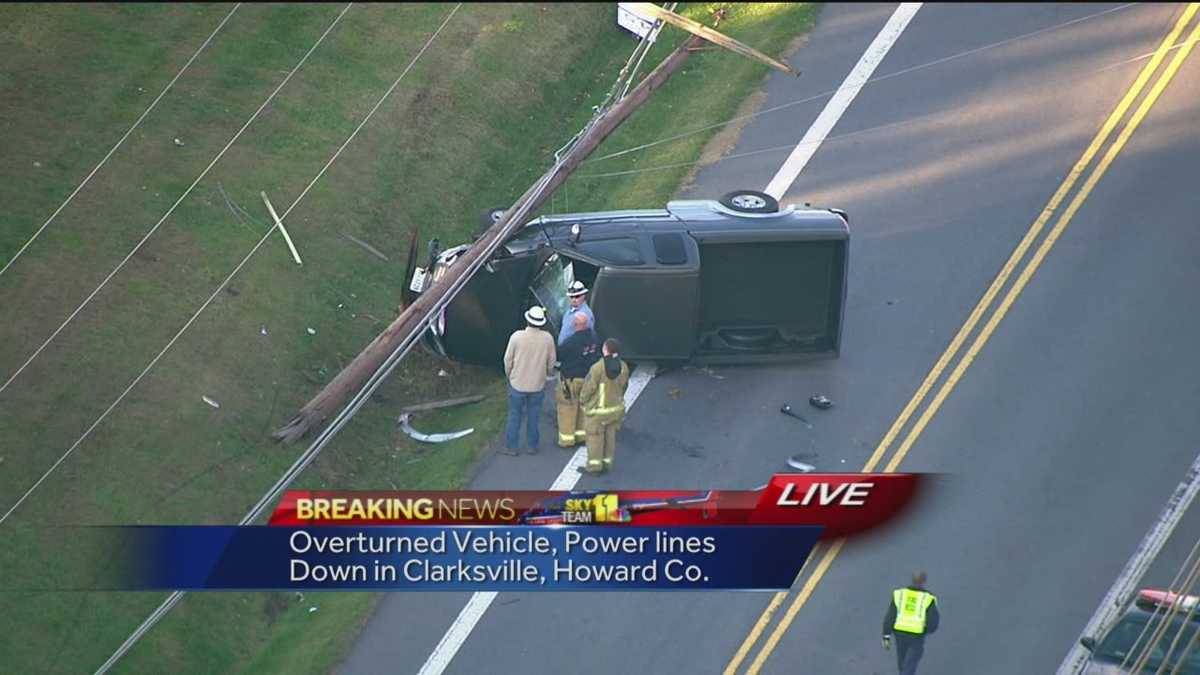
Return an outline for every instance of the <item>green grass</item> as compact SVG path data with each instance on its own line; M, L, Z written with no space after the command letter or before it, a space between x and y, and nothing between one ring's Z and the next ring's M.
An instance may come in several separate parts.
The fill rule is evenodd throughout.
M277 234L113 413L2 528L9 544L0 554L6 612L0 615L0 651L10 672L80 672L96 667L162 598L161 594L13 591L101 572L105 562L77 553L81 544L45 536L47 525L236 522L304 448L275 446L267 437L395 317L411 229L450 243L470 236L484 208L511 203L551 162L553 152L584 123L636 43L616 27L613 5L466 5L366 128L287 219L305 265L296 266ZM289 84L116 278L0 397L0 505L5 511L77 438L160 349L268 227L260 190L283 212L445 17L446 5L363 5L354 7ZM245 5L103 170L0 281L0 375L13 372L169 207L329 24L343 5L249 5ZM117 139L226 13L229 5L0 5L0 129L7 141L0 159L0 264L7 261ZM305 474L295 487L408 489L460 487L504 418L503 383L493 371L451 364L415 351ZM327 672L342 657L376 602L373 594L212 593L191 595L122 662L121 672ZM760 84L766 68L730 54L703 51L598 151L602 154L726 118ZM566 187L572 210L660 206L677 190L687 169L611 179L575 178ZM812 23L809 5L738 5L720 29L773 55ZM477 428L472 436L429 449L397 432L394 411L401 405L479 391L489 395L481 404L420 416L420 429ZM657 148L635 164L628 158L586 165L580 173L696 160L713 131ZM681 36L669 29L646 63L645 73ZM346 240L343 231L370 243L391 258L387 264ZM242 223L226 205L217 186L255 217ZM706 22L713 5L690 5L685 12Z

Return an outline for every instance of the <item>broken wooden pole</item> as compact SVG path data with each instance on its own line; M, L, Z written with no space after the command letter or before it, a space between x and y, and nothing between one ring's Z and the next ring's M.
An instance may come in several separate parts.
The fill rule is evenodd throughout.
M790 66L702 24L652 3L627 3L629 7L644 16L656 19L675 26L719 46L744 56L761 62L773 68L797 77L801 76L801 72Z

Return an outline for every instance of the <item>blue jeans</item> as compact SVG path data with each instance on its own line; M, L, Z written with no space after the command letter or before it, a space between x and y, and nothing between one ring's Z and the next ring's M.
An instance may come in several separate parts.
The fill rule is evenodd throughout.
M529 442L529 447L534 449L538 448L540 443L539 422L540 413L544 396L544 391L529 393L516 391L510 384L508 388L509 403L506 430L506 445L509 450L516 450L520 445L520 428L523 415L526 422L526 431Z

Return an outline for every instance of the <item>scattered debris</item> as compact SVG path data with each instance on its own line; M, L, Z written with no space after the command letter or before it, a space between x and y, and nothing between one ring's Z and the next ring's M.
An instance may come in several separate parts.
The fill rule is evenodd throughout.
M283 237L295 262L299 265L302 265L302 261L290 236L265 193L260 191L260 195L275 223Z
M683 370L688 371L695 371L709 376L715 379L722 380L726 379L726 376L716 374L709 366L700 367L696 366L688 365L683 367Z
M214 408L219 409L221 405L216 401L206 396L202 396L202 400L209 405Z
M401 415L408 414L475 403L483 400L486 396L481 393L462 397L418 404L405 407L400 410Z
M789 458L787 461L788 466L801 472L807 473L815 470L815 466L800 461L798 454Z
M809 398L809 402L812 406L822 410L826 410L832 407L833 403L831 400L822 394L817 394Z
M802 416L794 412L792 408L789 404L785 404L780 408L780 412L784 414L799 420L811 429L814 428L812 424Z
M174 138L173 142L176 146L181 147L185 146L185 144L182 140L178 138Z
M416 430L411 426L410 421L412 416L411 413L404 413L399 418L399 424L404 433L415 440L428 443L440 443L460 438L473 433L474 428L454 432L430 434L425 434Z
M227 207L243 227L255 231L253 227L246 221L253 220L252 216L230 198L225 191L221 182L218 182L218 190Z
M306 330L309 335L315 335L317 334L316 330L310 327L309 326Z
M386 262L390 262L389 258L384 254L367 243L345 232L341 232L343 237L356 244L375 256Z

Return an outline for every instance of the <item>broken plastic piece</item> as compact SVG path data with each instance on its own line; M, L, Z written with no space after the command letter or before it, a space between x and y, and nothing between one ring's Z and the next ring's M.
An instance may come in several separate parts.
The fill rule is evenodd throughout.
M420 442L433 443L440 443L460 438L473 433L474 429L472 428L454 432L429 434L425 434L418 431L413 428L410 423L412 415L408 412L399 416L399 424L406 435Z
M790 457L787 461L788 466L801 472L807 473L815 470L814 466L803 462L799 460L799 455Z

